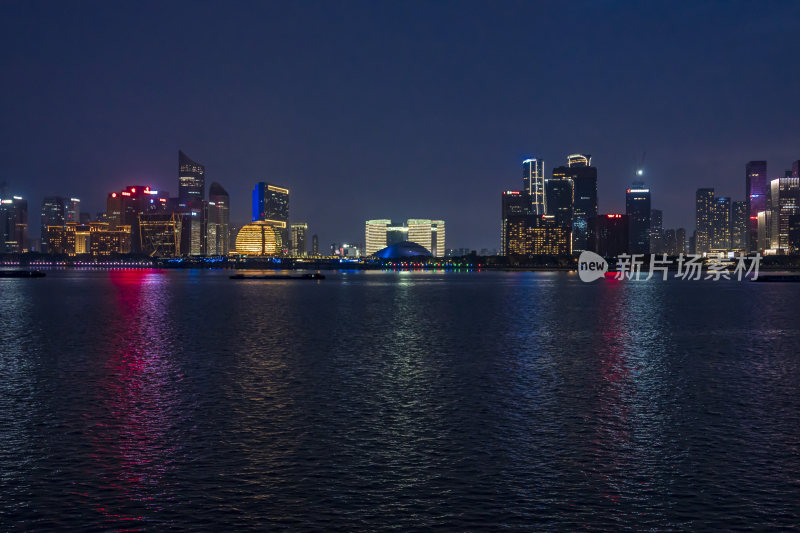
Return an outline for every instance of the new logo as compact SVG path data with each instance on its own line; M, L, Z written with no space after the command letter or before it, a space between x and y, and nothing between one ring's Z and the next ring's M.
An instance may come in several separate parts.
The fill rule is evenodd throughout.
M608 270L608 264L602 256L590 251L584 251L579 255L578 266L578 271L580 279L585 282L591 282L599 278L603 278Z

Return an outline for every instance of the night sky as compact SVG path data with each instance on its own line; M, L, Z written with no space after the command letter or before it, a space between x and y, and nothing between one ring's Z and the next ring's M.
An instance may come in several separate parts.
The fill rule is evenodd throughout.
M134 184L149 184L177 195L177 149L207 166L207 184L218 180L231 194L231 221L248 221L250 193L256 180L268 181L291 188L291 220L309 222L309 232L319 234L321 250L332 242L363 241L366 218L442 218L447 222L447 247L499 248L500 192L521 187L521 161L530 155L544 158L548 174L572 152L590 153L598 170L600 212L624 212L624 191L645 151L645 178L653 193L653 207L664 210L664 226L694 228L694 189L713 185L719 194L744 199L744 164L751 159L768 159L770 177L779 176L800 154L800 3L796 2L368 2L41 2L0 0L0 181L29 200L31 236L38 235L39 206L43 195L78 196L91 214L105 210L106 193Z

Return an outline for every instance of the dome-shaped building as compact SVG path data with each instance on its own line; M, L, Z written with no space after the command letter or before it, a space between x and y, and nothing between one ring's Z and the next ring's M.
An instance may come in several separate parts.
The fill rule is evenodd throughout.
M264 221L254 221L242 227L238 233L236 239L235 247L237 253L248 255L270 256L276 254L282 250L281 228L274 226L272 223Z
M422 246L416 243L408 241L404 241L392 245L375 252L375 257L381 259L400 259L407 258L432 257L432 253Z

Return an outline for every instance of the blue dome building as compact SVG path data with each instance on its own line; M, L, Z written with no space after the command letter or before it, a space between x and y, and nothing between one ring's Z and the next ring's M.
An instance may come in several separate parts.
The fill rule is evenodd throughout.
M404 241L392 245L375 252L375 257L381 259L397 259L423 257L432 257L432 253L419 244L408 241Z

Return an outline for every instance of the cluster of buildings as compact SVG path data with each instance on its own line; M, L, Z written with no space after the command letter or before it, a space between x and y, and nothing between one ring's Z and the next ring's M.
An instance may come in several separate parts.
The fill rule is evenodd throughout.
M230 197L220 183L211 182L206 195L206 171L204 166L178 151L178 196L173 198L168 192L145 185L133 185L107 195L106 210L94 218L80 209L80 199L57 196L44 197L41 207L41 241L35 248L44 253L78 256L86 254L99 257L133 253L166 258L191 256L264 255L307 256L306 234L309 226L305 223L289 224L289 189L262 182L257 184L253 192L252 222L239 229L230 225ZM6 198L5 190L0 189L0 253L22 253L28 251L28 202L17 195ZM314 255L319 250L316 234L312 240Z
M421 246L433 257L445 257L445 224L444 220L420 219L409 219L403 224L395 224L389 219L366 220L365 229L365 240L364 255L371 256L385 248L407 242Z
M751 161L746 164L746 198L742 201L732 201L730 197L717 197L713 188L699 188L696 192L696 230L690 237L684 228L668 229L663 228L663 211L651 208L651 191L640 181L635 181L625 192L625 213L599 213L597 197L597 169L592 166L590 155L574 154L568 157L566 165L553 168L551 176L546 178L543 160L534 158L523 160L523 187L519 190L507 190L502 193L501 214L501 255L516 257L544 255L572 255L588 249L609 258L623 254L669 254L691 253L729 257L738 253L800 254L800 160L796 162L779 177L767 179L767 161ZM637 179L643 175L639 169Z

